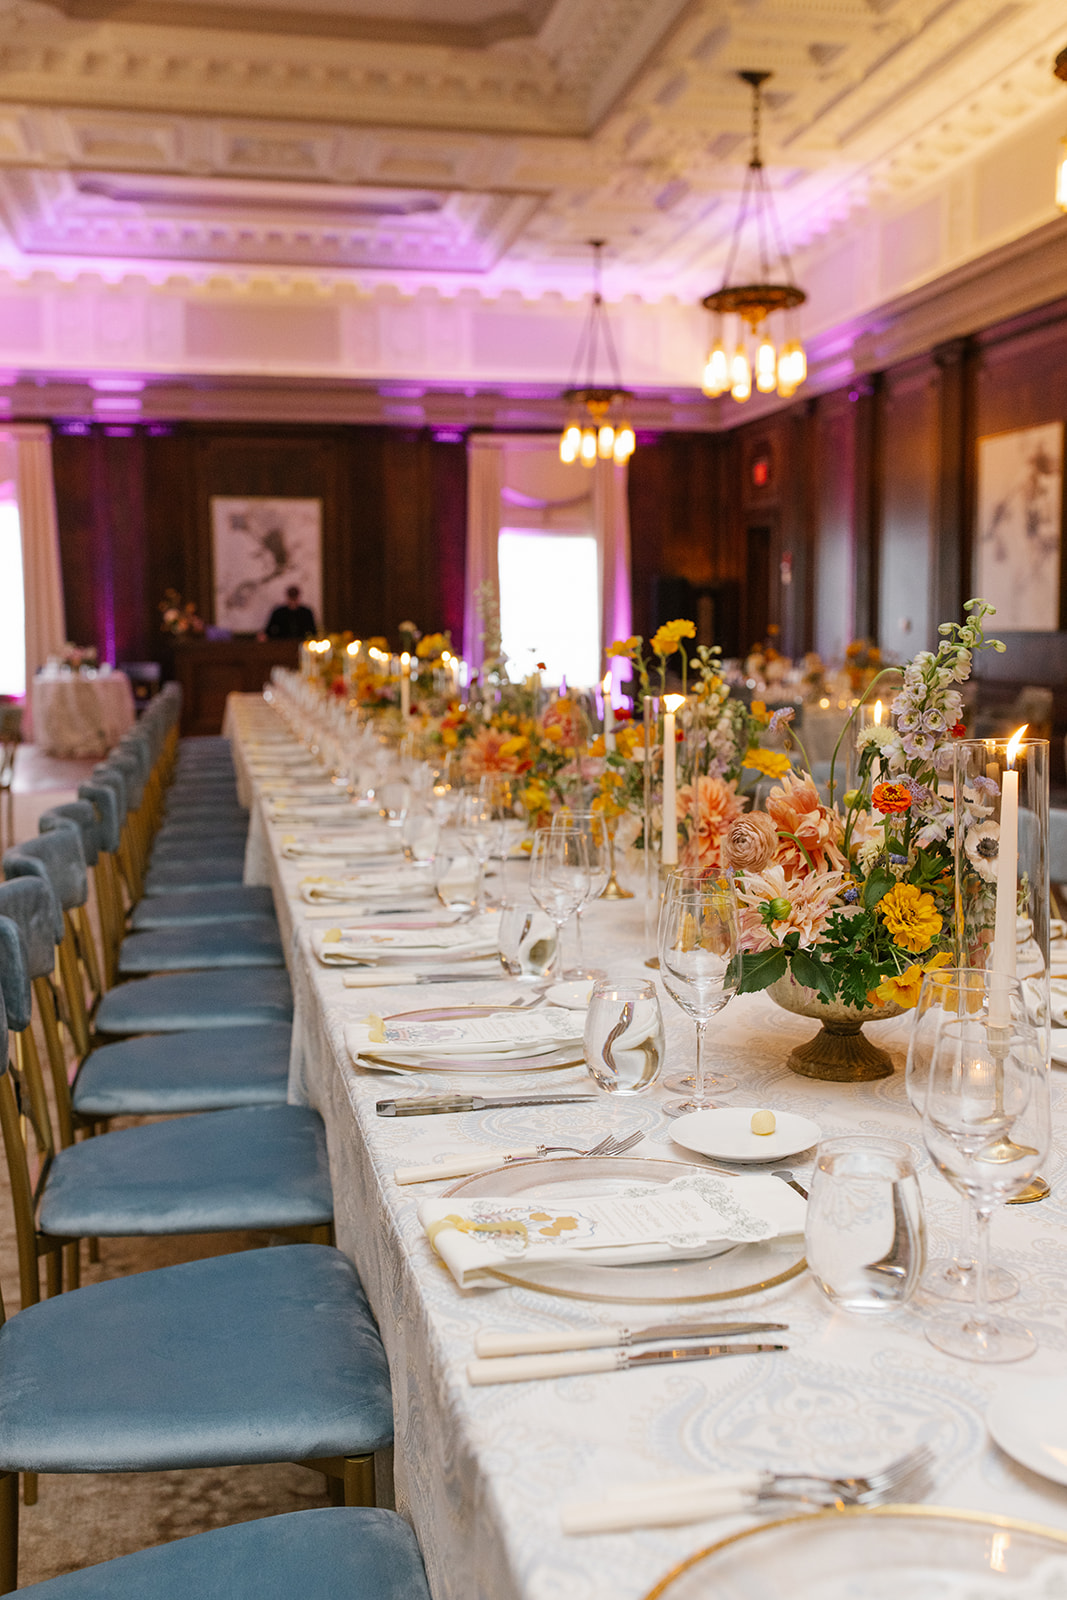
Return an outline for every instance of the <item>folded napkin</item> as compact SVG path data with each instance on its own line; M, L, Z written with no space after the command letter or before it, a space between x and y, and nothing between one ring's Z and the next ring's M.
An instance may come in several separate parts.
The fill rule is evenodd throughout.
M577 1039L572 1015L561 1008L548 1007L533 1013L504 1008L491 1014L434 1021L392 1019L386 1022L375 1016L345 1025L345 1044L354 1060L366 1052L387 1052L407 1058L455 1056L459 1057L484 1056L487 1061L549 1053Z
M284 836L282 842L282 856L292 860L366 857L370 858L394 855L399 857L401 849L400 841L394 833L383 832L371 834L364 832L357 836L322 833L300 840L292 835Z
M420 1165L398 1166L394 1169L394 1182L401 1185L456 1178L493 1170L507 1163L536 1158L542 1153L543 1146L529 1146L486 1152L469 1151L464 1154L446 1155L441 1162Z
M763 1480L762 1474L750 1472L720 1474L696 1474L641 1484L623 1483L602 1497L574 1502L561 1508L562 1530L568 1534L599 1534L628 1531L634 1527L678 1526L718 1516L737 1514L750 1510Z
M289 823L318 824L332 828L341 827L346 829L365 828L368 823L378 823L379 812L355 808L350 800L345 799L342 803L315 800L305 801L294 800L268 802L269 819L273 822L282 825Z
M585 1265L621 1265L701 1257L732 1243L750 1243L804 1230L805 1202L788 1186L767 1175L729 1179L702 1172L686 1175L665 1185L632 1184L619 1192L601 1196L554 1197L551 1203L518 1197L469 1199L427 1199L420 1204L418 1216L428 1238L461 1288L499 1285L492 1271L580 1261Z
M328 965L348 961L382 961L392 957L418 961L446 959L461 960L496 955L498 950L496 914L490 914L465 924L424 928L398 928L336 927L313 935L312 943L320 960Z
M432 870L399 863L365 868L357 874L349 874L338 877L310 876L303 879L298 887L301 899L310 904L367 900L386 901L398 898L408 898L418 893L433 893Z

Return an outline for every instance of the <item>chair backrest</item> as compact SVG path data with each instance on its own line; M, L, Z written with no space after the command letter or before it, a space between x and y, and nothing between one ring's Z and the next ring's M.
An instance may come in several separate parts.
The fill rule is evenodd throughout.
M70 911L85 904L88 897L88 882L85 857L78 829L68 826L23 842L6 852L3 858L5 876L11 878L21 875L45 875L62 911Z
M78 794L80 799L90 803L96 812L100 850L114 854L119 848L121 837L121 823L116 792L112 786L100 782L79 784Z
M118 814L118 824L120 833L126 819L128 808L128 800L126 779L122 772L106 763L101 763L93 768L91 775L92 781L95 785L104 786L110 789L114 795Z
M73 828L79 835L87 867L96 867L101 843L101 829L95 808L87 799L60 804L40 814L38 821L39 833L46 834L62 828Z
M109 755L107 765L122 774L126 784L126 798L128 810L135 812L140 808L143 798L145 784L140 757L131 752L121 749L116 749Z
M31 1019L31 982L37 978L50 976L54 967L55 951L53 911L54 900L46 884L31 878L18 878L0 884L0 990L3 994L7 1024L13 1032L21 1032L29 1026Z

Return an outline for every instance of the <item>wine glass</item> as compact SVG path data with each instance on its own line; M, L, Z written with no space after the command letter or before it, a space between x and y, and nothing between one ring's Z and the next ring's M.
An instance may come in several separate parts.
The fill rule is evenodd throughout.
M456 826L459 837L468 853L477 863L478 875L475 893L475 911L478 915L485 910L484 890L485 868L490 855L493 821L492 808L476 793L468 793L461 796Z
M953 1012L958 1008L959 990L953 969L943 969L924 975L917 1004L913 1013L905 1076L905 1089L910 1103L921 1119L924 1111L934 1042L941 1023L946 1003ZM937 1298L973 1304L975 1292L975 1245L972 1208L965 1200L961 1209L960 1233L953 1257L936 1257L929 1262L922 1287ZM1018 1293L1018 1282L1010 1271L990 1263L987 1270L986 1299L992 1303L1008 1300Z
M492 820L490 831L490 859L499 863L500 880L503 886L502 898L507 900L507 863L513 846L521 840L525 831L525 816L521 796L527 780L515 775L500 773L486 773L479 780L479 795L490 811Z
M731 876L705 877L678 871L668 878L661 908L658 929L659 973L671 998L696 1022L695 1091L685 1100L668 1102L663 1108L670 1117L712 1108L711 1091L725 1092L737 1086L735 1079L707 1077L705 1037L707 1023L735 994L739 981L737 908Z
M602 814L593 810L572 811L568 809L555 814L551 825L554 829L570 827L579 829L586 837L590 871L588 893L577 909L575 916L577 964L565 971L565 979L603 979L606 975L603 969L585 965L582 926L583 911L602 895L610 875L610 858L606 826Z
M977 1362L1007 1362L1026 1358L1037 1348L1033 1334L1021 1324L991 1313L986 1291L990 1222L994 1210L1024 1189L1048 1153L1052 1137L1048 1071L1017 980L995 970L955 969L947 982L955 1000L943 999L930 1045L929 1077L923 1115L924 1143L937 1168L974 1208L976 1223L974 1302L961 1322L942 1318L926 1328L927 1339L939 1350Z
M562 928L588 894L590 871L586 836L580 829L572 828L541 829L534 835L530 872L530 891L533 898L552 919L557 929L557 944L554 957L552 977L554 982L563 981L562 942Z

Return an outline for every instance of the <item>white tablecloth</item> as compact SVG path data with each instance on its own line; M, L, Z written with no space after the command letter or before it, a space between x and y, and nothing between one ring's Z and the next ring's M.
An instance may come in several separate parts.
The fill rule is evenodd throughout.
M436 1600L637 1600L678 1560L742 1523L742 1519L592 1538L565 1538L559 1531L559 1504L658 1477L745 1467L854 1471L884 1463L921 1439L932 1443L938 1460L932 1503L996 1511L1062 1527L1067 1515L1067 1491L1016 1466L991 1444L984 1423L985 1407L1002 1386L1062 1373L1067 1359L1067 1198L1060 1140L1044 1171L1054 1190L1045 1203L1003 1211L994 1222L994 1249L1021 1280L1010 1314L1026 1319L1041 1341L1038 1355L1017 1367L978 1366L941 1355L922 1336L932 1302L922 1297L896 1316L865 1319L833 1312L807 1274L775 1291L714 1308L725 1316L766 1316L789 1323L789 1354L472 1390L464 1373L478 1329L525 1331L702 1314L702 1308L635 1308L559 1299L514 1288L461 1292L432 1253L416 1220L417 1201L447 1185L398 1188L391 1179L395 1164L425 1160L446 1147L498 1148L535 1142L589 1146L606 1133L645 1130L644 1154L673 1153L661 1090L628 1102L402 1119L377 1118L377 1099L430 1086L430 1078L376 1076L351 1067L343 1047L343 1023L367 1014L472 997L506 1002L514 993L506 984L346 991L340 973L319 968L310 950L306 909L294 895L303 867L280 859L276 834L255 805L258 875L271 882L288 930L301 1047L293 1097L306 1096L326 1119L339 1245L356 1263L377 1317L391 1366L396 1418L396 1503L417 1529ZM814 1028L758 996L732 1001L709 1030L714 1060L741 1085L723 1101L794 1111L815 1119L826 1137L856 1131L907 1139L922 1175L932 1254L947 1254L956 1239L960 1204L932 1171L903 1089L902 1072L872 1085L838 1086L800 1079L783 1066L787 1053ZM615 975L648 976L640 958L641 905L634 902L596 905L588 914L587 952ZM671 1069L692 1061L692 1028L663 994ZM232 724L242 742L274 718L261 703L238 701ZM907 1020L871 1026L871 1037L903 1056ZM515 1075L506 1086L544 1092L545 1077ZM551 1076L553 1086L585 1084L577 1072ZM1061 1077L1053 1084L1057 1114L1065 1103ZM456 1082L433 1075L434 1091Z
M135 721L135 702L129 679L120 671L92 678L79 676L35 677L32 682L31 697L34 742L48 755L67 758L102 757L114 746Z

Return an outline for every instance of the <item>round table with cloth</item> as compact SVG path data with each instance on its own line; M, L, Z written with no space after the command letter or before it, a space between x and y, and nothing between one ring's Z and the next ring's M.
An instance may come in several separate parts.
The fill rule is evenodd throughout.
M48 755L67 758L102 757L114 746L135 721L135 706L131 683L123 672L111 672L90 678L77 674L34 678L31 691L32 716L35 743Z

